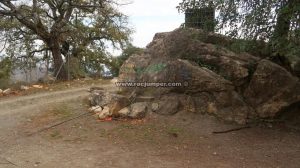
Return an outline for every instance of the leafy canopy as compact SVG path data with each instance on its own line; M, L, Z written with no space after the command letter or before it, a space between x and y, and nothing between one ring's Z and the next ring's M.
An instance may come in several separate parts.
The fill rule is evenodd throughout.
M287 55L300 55L300 1L298 0L209 0L211 1L203 0L184 0L176 7L180 12L184 12L188 9L193 8L200 8L209 6L213 6L216 10L217 16L216 20L217 24L217 30L232 37L241 38L248 40L262 40L269 43L271 47L271 52L274 54Z
M72 56L77 58L86 66L91 66L96 64L90 64L91 60L98 63L107 59L104 57L109 57L108 47L112 46L115 48L123 48L130 41L129 36L133 31L128 27L127 16L118 11L117 7L122 4L118 3L117 0L30 0L5 0L0 2L0 43L5 44L6 52L7 56L13 57L16 60L24 60L24 58L39 58L35 60L43 61L49 58L57 71L63 61L62 54L66 55L66 51L70 52ZM45 51L50 51L51 54L45 54Z

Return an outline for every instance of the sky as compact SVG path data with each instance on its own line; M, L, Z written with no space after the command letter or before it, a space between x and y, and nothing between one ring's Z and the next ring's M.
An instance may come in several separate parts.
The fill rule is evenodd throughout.
M171 31L179 27L184 21L184 14L180 13L180 15L176 7L181 0L132 0L131 4L120 7L120 11L129 16L130 26L134 28L135 31L133 35L132 34L133 45L139 47L144 47L151 42L156 32L162 32Z

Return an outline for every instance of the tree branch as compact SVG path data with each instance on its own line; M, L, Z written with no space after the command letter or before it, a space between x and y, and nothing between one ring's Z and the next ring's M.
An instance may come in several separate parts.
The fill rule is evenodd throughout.
M14 16L14 12L10 11L2 10L0 10L0 16Z
M0 51L1 54L4 50L5 50L7 41L7 39L5 39L3 47Z
M3 10L1 14L8 16L13 16L21 23L26 26L26 27L34 32L43 39L45 39L49 38L49 34L47 32L45 28L41 23L42 22L35 23L27 19L26 18L11 2L11 1L6 0L8 1L0 2L1 3L10 9L10 11L8 12L4 12Z

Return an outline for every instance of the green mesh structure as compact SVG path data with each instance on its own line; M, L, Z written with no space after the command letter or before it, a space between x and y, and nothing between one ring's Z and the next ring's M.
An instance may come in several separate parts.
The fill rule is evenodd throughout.
M211 7L206 7L202 8L188 9L185 11L185 27L189 28L193 28L202 29L207 31L214 32L215 28L215 9Z

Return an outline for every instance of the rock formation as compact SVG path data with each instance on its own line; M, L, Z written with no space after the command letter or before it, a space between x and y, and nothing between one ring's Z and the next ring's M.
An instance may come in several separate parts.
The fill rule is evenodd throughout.
M181 86L171 87L122 87L123 93L134 93L135 97L144 96L149 96L155 99L148 103L147 110L152 109L154 103L155 108L154 112L165 115L171 115L181 111L197 113L206 113L214 115L227 121L232 121L243 124L258 118L270 118L275 117L280 114L283 110L296 103L300 103L300 85L299 78L296 77L282 67L266 59L262 59L247 53L237 53L227 48L234 40L224 36L205 32L201 30L191 29L176 29L175 31L164 33L158 33L142 54L131 56L122 66L120 70L119 82L177 83L181 83ZM123 109L130 105L122 100L121 106L116 109L122 109L122 114L129 113L128 109ZM99 97L92 100L92 105L99 105ZM102 95L104 98L108 96Z

